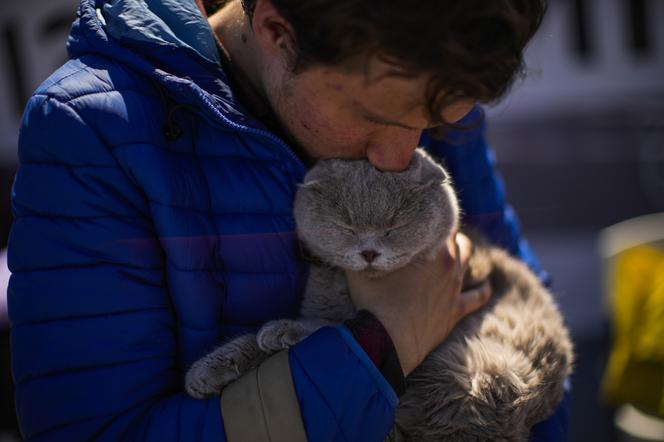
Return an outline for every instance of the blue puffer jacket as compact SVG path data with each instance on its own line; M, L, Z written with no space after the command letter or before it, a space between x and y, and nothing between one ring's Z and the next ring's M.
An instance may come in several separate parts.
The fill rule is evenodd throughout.
M71 59L38 88L27 104L20 136L20 167L11 193L15 220L10 237L9 264L12 274L8 291L17 411L23 436L30 440L75 440L225 441L219 398L197 401L183 394L183 376L189 365L225 338L255 329L267 320L296 315L308 269L299 256L291 210L294 193L306 168L282 140L246 114L233 97L218 63L209 29L194 6L178 0L82 0L68 43ZM291 371L308 439L315 441L380 441L392 424L398 397L343 326L322 329L289 351ZM535 258L521 239L513 212L508 208L480 127L473 133L451 134L449 142L430 143L430 149L446 161L458 185L467 220L481 227L490 236L539 271ZM536 429L536 440L562 440L566 424L564 406L557 415Z

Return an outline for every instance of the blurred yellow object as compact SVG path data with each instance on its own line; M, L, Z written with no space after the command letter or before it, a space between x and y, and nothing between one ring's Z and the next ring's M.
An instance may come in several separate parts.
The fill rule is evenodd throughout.
M613 323L614 341L603 380L602 393L605 400L614 405L629 403L644 411L655 415L664 416L664 251L646 244L627 249L615 255L610 273L610 307Z

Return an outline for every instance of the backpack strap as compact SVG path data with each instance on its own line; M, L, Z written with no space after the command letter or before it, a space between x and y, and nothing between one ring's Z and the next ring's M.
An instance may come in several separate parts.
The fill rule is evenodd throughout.
M307 442L306 435L292 378L288 354L288 350L284 350L267 359L259 366L225 388L221 395L221 410L228 442Z

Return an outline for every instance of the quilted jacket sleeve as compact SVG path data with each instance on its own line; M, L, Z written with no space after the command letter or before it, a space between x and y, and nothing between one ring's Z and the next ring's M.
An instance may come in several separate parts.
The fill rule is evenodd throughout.
M542 269L528 242L521 236L519 223L513 208L506 202L504 185L495 167L495 155L485 139L485 123L482 109L476 106L458 125L470 127L467 129L454 129L447 132L444 137L444 141L438 140L425 134L422 140L429 152L439 159L443 161L453 178L462 209L464 223L476 227L494 242L525 262L545 283L549 283L549 277Z
M94 131L69 104L43 95L35 95L30 99L24 117L19 143L19 168L12 191L12 203L15 219L9 239L9 267L12 272L8 292L9 311L12 324L12 359L17 411L23 436L28 440L223 440L218 401L196 401L180 393L175 381L174 360L176 349L173 332L175 321L163 275L164 258L154 237L147 213L147 204ZM128 241L137 239L150 247L128 248Z
M165 259L151 224L148 204L133 180L126 174L94 128L105 115L82 115L68 102L44 95L33 95L24 116L19 145L20 167L11 193L15 220L9 239L9 264L12 274L8 290L10 317L12 324L12 359L17 409L22 434L26 440L71 441L85 440L198 441L226 441L219 399L197 400L185 396L175 362L178 350L175 338L176 317L170 301L164 274ZM297 397L309 441L380 441L392 426L397 399L393 391L344 327L322 329L292 349L289 355ZM127 247L137 239L142 247Z
M476 107L459 124L473 129L461 130L451 130L444 136L444 141L438 140L425 134L422 141L431 154L443 161L453 178L463 212L464 223L477 228L491 240L525 262L539 277L547 285L551 284L549 276L541 267L539 261L526 240L521 236L520 227L514 210L506 202L504 185L496 169L494 153L485 139L485 123L482 108ZM562 442L567 440L568 416L571 396L569 384L567 382L565 397L552 417L534 427L532 433L532 442Z

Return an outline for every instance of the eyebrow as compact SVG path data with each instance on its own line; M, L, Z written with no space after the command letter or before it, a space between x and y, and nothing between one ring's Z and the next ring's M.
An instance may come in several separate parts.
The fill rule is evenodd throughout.
M410 130L421 130L424 128L417 128L406 125L402 123L389 120L389 119L373 113L367 109L358 102L353 99L353 104L355 108L361 112L365 118L372 120L377 123L382 124L399 127Z
M379 116L367 113L365 116L378 123L388 125L395 126L411 130L421 130L421 128L416 128L397 122L390 121Z

